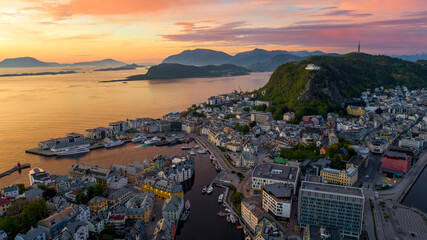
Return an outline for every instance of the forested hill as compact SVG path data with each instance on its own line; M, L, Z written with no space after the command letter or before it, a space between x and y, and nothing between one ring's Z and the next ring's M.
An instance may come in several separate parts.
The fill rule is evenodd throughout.
M427 66L390 57L381 55L375 56L362 53L351 53L341 56L314 56L298 62L292 62L279 66L271 76L269 81L265 86L258 90L263 100L271 100L279 105L291 108L301 103L306 103L315 102L330 105L355 97L359 97L364 90L382 86L386 88L404 85L410 89L427 87ZM314 64L320 67L320 70L305 70L307 64ZM266 94L262 97L262 93L264 89Z

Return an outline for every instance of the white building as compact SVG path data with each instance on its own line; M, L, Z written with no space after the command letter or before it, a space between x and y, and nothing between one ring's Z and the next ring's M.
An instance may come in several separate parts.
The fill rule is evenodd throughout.
M179 196L172 195L170 198L165 201L162 211L162 214L163 218L164 218L176 221L179 220L184 208L184 201L182 197L177 197Z
M273 184L267 185L263 187L262 196L262 207L267 211L271 213L280 218L290 218L292 201L292 191L288 184L275 183L277 184Z
M315 65L316 64L307 64L306 68L304 69L309 70L320 70L320 67Z
M65 227L64 228L61 232L61 236L60 239L63 240L85 240L89 238L89 234L88 227L86 222L78 221L78 220L73 222L69 225Z
M46 185L46 186L51 184L51 178L49 172L44 170L40 168L33 168L29 173L30 185L37 185L41 184Z
M9 197L16 198L19 194L19 190L18 186L14 185L16 186L11 186L4 188L2 192L4 196Z

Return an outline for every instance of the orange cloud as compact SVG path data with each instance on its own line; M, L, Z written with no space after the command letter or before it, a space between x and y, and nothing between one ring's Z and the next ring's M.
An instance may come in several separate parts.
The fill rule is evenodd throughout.
M60 17L60 16L65 17L73 15L114 15L135 14L139 14L157 12L163 10L187 7L197 5L201 3L206 3L206 1L198 0L158 0L154 1L150 0L119 0L121 1L113 0L72 0L66 4L60 4L48 8L54 15Z

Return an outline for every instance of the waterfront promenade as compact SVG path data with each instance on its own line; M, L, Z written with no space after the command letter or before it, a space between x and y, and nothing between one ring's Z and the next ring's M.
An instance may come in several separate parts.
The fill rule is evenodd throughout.
M366 198L365 207L365 223L364 225L370 239L386 240L405 239L427 239L427 225L426 220L427 214L420 210L402 205L401 202L424 169L427 164L427 155L425 152L420 155L419 159L412 167L400 182L400 183L387 190L377 191L374 189L364 189L364 193ZM372 209L370 205L372 201Z

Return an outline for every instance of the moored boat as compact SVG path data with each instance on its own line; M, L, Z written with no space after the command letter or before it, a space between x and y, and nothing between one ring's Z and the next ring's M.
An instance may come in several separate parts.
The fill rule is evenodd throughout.
M199 148L199 145L195 145L194 148L197 149Z
M64 151L57 152L56 155L59 156L63 156L74 155L86 153L90 151L88 148L84 147L72 147L74 148L70 148Z
M201 154L205 154L208 152L206 150L202 149L203 150L198 150L197 153Z
M111 140L107 142L104 142L104 146L107 148L110 148L122 145L124 144L124 141L120 140Z
M213 191L213 187L210 185L207 190L207 194L211 194Z
M222 203L223 202L224 194L223 193L219 195L218 199L218 203Z
M202 190L202 194L206 193L207 191L207 187L205 185Z
M187 146L182 146L181 149L184 150L189 150L192 148Z
M186 210L189 210L191 206L190 201L188 200L186 200L185 205Z
M193 156L196 155L196 152L192 151L190 151L189 154Z
M132 142L135 143L140 142L146 139L147 138L143 135L140 135L136 137L131 139Z
M152 138L145 141L144 140L144 144L149 145L155 144L156 143L162 140L156 136Z

